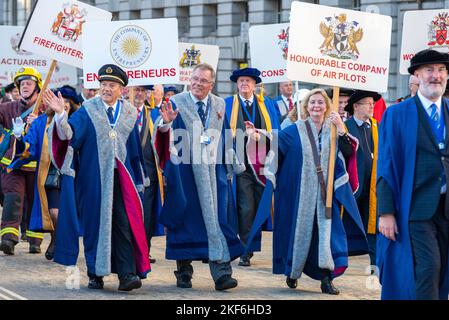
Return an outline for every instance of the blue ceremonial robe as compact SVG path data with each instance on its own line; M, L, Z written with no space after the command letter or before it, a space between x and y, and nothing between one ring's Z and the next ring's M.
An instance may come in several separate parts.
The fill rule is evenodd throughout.
M166 157L163 161L160 153L164 153L165 144L160 142L160 134L158 131L155 143L158 153L161 167L163 171L166 182L165 200L160 217L160 222L167 227L166 246L166 259L175 260L202 260L209 259L208 238L203 216L192 166L190 163L175 163ZM230 259L234 260L242 254L243 247L229 221L235 220L236 212L232 201L233 197L231 181L227 177L228 173L226 163L223 161L215 165L218 207L218 219L220 227L228 246ZM221 154L225 156L225 135L229 125L224 118L218 149L222 150ZM187 130L182 117L178 114L172 125L172 130ZM180 145L184 137L178 137L174 142L175 146ZM181 160L185 149L180 149L177 154ZM175 103L172 101L173 109L177 109Z
M111 239L112 195L115 165L120 177L120 181L123 198L133 238L134 253L138 275L143 278L150 270L148 259L148 249L143 224L143 212L141 200L144 178L139 132L136 122L137 110L126 102L122 102L115 129L125 141L117 141L117 149L111 146L114 142L108 134L111 128L100 97L86 101L80 109L71 115L68 122L73 130L73 136L70 141L60 141L53 125L49 131L49 142L53 150L54 161L65 175L61 191L60 208L58 221L56 250L54 261L64 265L75 265L79 254L78 241L81 229L83 230L84 250L88 272L102 277L111 273ZM71 160L74 152L77 156L76 163Z
M273 273L290 276L292 269L292 261L295 231L299 204L300 201L309 201L305 199L300 199L301 174L304 157L301 140L296 123L279 132L278 143L278 170L276 174L276 183L274 213L273 248ZM330 247L335 268L332 274L335 277L341 275L348 266L348 255L359 255L368 253L367 240L356 202L348 181L334 189L333 197ZM318 280L322 279L322 274L316 262L318 255L317 248L311 246L303 272L312 278ZM257 233L261 228L262 224L270 217L270 211L268 206L260 206L254 222L249 242L257 237ZM338 156L335 165L335 182L347 174L342 160ZM267 184L264 192L262 201L271 201L273 190L273 183L267 178ZM348 212L342 221L340 208L342 204Z
M393 192L395 207L395 214L398 231L395 241L391 241L379 233L377 237L377 265L379 269L379 278L382 285L382 299L416 299L413 256L409 231L409 217L413 191L416 159L418 124L418 111L413 97L398 104L390 107L384 113L380 127L379 138L379 150L377 179L383 178ZM447 299L449 292L449 268L444 280L440 287L440 297ZM444 99L443 104L449 105L449 99Z
M273 132L280 130L279 115L273 101L267 97L264 96L264 101L266 108L271 124ZM263 226L251 242L245 249L246 252L254 252L261 251L261 246L262 230L267 231L272 231L273 229L271 218L270 220L266 220ZM231 126L232 111L234 103L234 96L230 96L225 99L226 107L226 115L227 119ZM236 179L234 175L232 188L233 190L233 205L237 208L236 189ZM271 199L262 198L259 205L264 207L271 208ZM238 225L237 214L234 221L231 221L231 224L237 233ZM258 175L258 179L264 183L265 183L265 177L262 175ZM254 98L254 103L256 103L260 106L259 102L257 100L257 95ZM240 106L244 106L244 104L239 97ZM261 113L262 122L264 122L263 116ZM258 163L256 169L253 170L256 171L259 167ZM239 128L238 122L235 127ZM243 163L243 158L239 160Z

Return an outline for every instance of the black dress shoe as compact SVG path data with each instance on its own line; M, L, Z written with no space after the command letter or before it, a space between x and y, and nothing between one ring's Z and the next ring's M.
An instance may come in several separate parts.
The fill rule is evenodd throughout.
M293 279L289 277L286 278L286 282L288 286L288 287L293 289L297 288L297 281L298 283L297 279Z
M337 295L340 293L338 289L334 286L331 280L327 277L321 280L321 289L322 293L326 293L332 295Z
M192 288L191 276L187 274L182 274L177 271L174 271L177 281L176 285L180 288Z
M45 258L50 261L53 260L54 256L54 251L49 251L47 248L47 251L45 253Z
M103 277L99 277L95 276L93 277L89 277L89 281L88 286L89 289L103 289L104 286Z
M0 244L0 251L2 251L7 255L14 255L14 251L15 243L11 240L4 239L6 240L2 240Z
M142 285L142 283L140 279L137 275L131 274L129 274L119 279L120 283L119 284L118 290L123 291L131 291L131 290L140 288Z
M238 282L234 277L233 279L230 275L226 275L221 277L215 282L215 289L219 291L230 289L237 287L238 283Z
M251 265L250 260L251 259L247 256L243 257L240 257L240 261L239 261L238 265L241 266L247 267Z
M150 255L149 256L149 261L151 264L156 263L156 259L154 258Z
M34 254L40 254L41 252L41 250L40 245L32 244L30 244L29 249L29 253Z

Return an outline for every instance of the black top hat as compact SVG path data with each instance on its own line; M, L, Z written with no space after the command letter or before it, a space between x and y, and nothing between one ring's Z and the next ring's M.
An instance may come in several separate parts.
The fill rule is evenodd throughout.
M353 104L356 103L362 99L369 97L373 98L375 102L379 100L381 97L381 95L375 92L370 91L356 90L350 97L346 106L345 107L345 111L347 111L351 116L354 112Z
M125 71L118 66L111 64L106 64L100 68L98 72L99 74L99 80L100 82L105 80L112 81L116 82L124 86L128 85L128 77Z
M256 82L256 84L257 84L263 81L262 80L260 77L261 72L258 69L254 68L245 68L241 69L235 69L230 77L230 80L234 82L237 82L238 78L242 76L245 76L253 78Z
M449 70L449 54L430 49L426 49L421 51L417 53L412 57L410 66L407 71L411 74L420 67L424 65L431 64L445 64L447 69Z

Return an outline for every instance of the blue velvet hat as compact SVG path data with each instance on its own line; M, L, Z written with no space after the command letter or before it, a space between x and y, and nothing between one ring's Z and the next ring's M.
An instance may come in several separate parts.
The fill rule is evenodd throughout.
M176 87L174 86L167 86L165 87L164 88L164 93L166 93L172 91L176 94L179 93Z
M76 91L73 87L66 85L65 86L58 88L55 91L55 95L58 95L58 92L60 92L63 98L69 99L73 101L74 103L79 104L79 99Z
M234 82L237 82L238 78L242 76L245 76L253 78L256 82L256 84L257 84L263 81L262 80L260 77L261 72L258 69L254 68L245 68L241 69L235 69L230 77L230 80Z

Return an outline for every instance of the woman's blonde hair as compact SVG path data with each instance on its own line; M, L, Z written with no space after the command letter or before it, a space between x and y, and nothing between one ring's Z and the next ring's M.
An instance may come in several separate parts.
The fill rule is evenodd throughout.
M328 117L331 111L331 104L330 99L327 94L325 90L321 88L315 88L310 91L304 98L301 103L301 113L307 117L310 115L307 109L307 106L311 97L312 96L316 94L321 94L323 97L325 101L326 106L326 110L324 115L324 119Z

